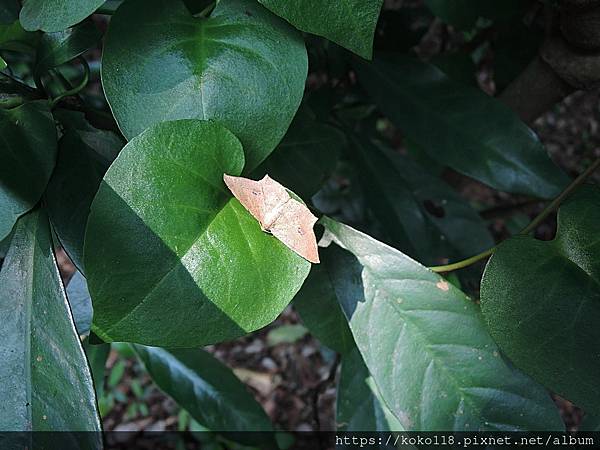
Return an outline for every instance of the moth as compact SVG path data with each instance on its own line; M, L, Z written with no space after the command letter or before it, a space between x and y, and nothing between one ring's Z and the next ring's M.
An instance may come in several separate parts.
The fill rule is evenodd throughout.
M312 263L319 263L319 258L316 237L313 230L314 224L318 220L303 203L295 199L286 188L266 175L259 181L224 174L224 182L235 197L239 200L242 205L260 224L262 230L270 233L293 251Z

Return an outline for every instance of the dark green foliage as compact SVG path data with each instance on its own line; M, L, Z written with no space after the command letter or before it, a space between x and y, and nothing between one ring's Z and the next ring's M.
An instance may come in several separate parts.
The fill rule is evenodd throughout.
M227 441L268 449L285 446L277 429L235 372L201 346L234 340L257 331L270 352L318 339L323 355L332 365L330 377L312 387L315 396L339 372L336 421L340 431L536 431L565 429L549 393L555 392L586 410L586 429L598 429L600 354L600 190L582 183L600 164L599 159L575 181L567 177L585 164L559 168L531 129L497 95L523 71L539 51L544 33L541 12L520 0L426 0L420 3L373 0L24 0L4 0L0 6L0 406L0 431L101 431L99 415L133 398L124 418L149 413L143 396L152 388L147 377L130 380L131 396L116 388L122 381L145 373L181 407L179 429L212 431L211 444ZM310 239L287 197L302 204L321 220L315 228L322 264L313 265L283 244L272 226L277 223L298 240ZM526 231L531 231L561 205L555 239L545 242L523 234L498 242L529 223L528 208L555 197ZM236 200L222 178L241 175L256 180L268 175L284 186L278 199L253 185ZM73 448L101 449L100 434L63 435ZM292 302L303 324L286 322L261 332ZM56 265L61 246L77 268ZM33 444L26 435L17 448L53 447ZM559 16L563 10L546 1L545 11ZM482 277L483 261L492 254Z

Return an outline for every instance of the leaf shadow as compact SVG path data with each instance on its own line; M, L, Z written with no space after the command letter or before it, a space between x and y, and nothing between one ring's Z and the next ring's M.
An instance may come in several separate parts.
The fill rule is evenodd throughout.
M232 339L248 333L229 316L239 305L227 303L228 312L221 309L199 285L198 278L204 277L200 282L205 286L220 282L217 278L209 279L202 269L206 264L217 265L221 256L218 251L207 251L202 254L203 264L193 253L182 258L164 242L112 188L103 182L101 188L104 192L96 201L93 221L88 222L86 236L94 235L95 239L86 239L85 252L87 277L94 310L92 330L106 342L123 341L155 346L176 348L201 346ZM94 264L90 264L90 254L94 254ZM228 274L218 273L219 278L226 278ZM119 255L119 259L110 259L115 254Z

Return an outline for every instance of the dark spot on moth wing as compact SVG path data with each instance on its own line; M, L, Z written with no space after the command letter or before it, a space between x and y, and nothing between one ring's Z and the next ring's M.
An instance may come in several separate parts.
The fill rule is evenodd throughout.
M245 9L245 14L250 17L253 17L253 15L250 11L246 10Z

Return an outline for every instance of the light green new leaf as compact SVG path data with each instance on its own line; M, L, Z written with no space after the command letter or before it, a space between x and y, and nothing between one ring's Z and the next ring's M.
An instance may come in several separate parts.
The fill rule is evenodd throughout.
M25 0L23 7L20 13L20 22L26 30L31 31L42 30L46 32L53 32L62 31L80 22L93 13L99 7L103 4L105 0Z
M39 210L27 214L18 221L5 262L0 273L0 320L3 325L0 329L0 399L0 431L81 431L96 432L77 435L64 434L60 439L69 448L101 448L100 425L96 409L93 384L84 354L75 329L53 253L47 216ZM45 436L36 436L36 441L43 440ZM23 438L31 439L30 435Z
M460 29L466 29L474 26L478 17L484 17L490 19L506 19L516 15L523 11L525 3L521 0L425 0L425 3L434 14L442 19L443 21Z
M312 114L307 108L303 107L298 112L284 138L273 153L253 172L252 177L260 180L266 173L303 198L310 198L319 190L326 179L334 170L342 149L346 142L344 135L335 128L326 124L317 122Z
M359 80L383 112L411 139L420 145L433 158L463 174L470 176L499 190L545 198L555 197L568 182L568 178L550 159L535 134L506 106L476 88L465 86L448 78L438 68L407 56L397 55L388 55L368 64L355 58L355 65Z
M36 57L36 72L41 73L50 69L66 63L79 56L97 44L102 35L91 21L86 21L79 25L64 31L52 33L44 33L41 37Z
M328 252L321 252L322 261L326 264L356 343L375 382L390 409L407 430L475 431L480 430L543 430L564 428L557 411L547 392L540 386L507 364L487 331L477 305L444 279L403 254L349 227L326 218L322 221L330 238L354 255L334 247Z
M83 272L83 250L85 230L92 201L100 185L101 180L109 166L123 146L122 140L111 131L99 130L93 127L86 121L83 113L61 110L56 110L55 115L65 128L65 132L59 142L59 151L56 167L48 184L45 195L51 222L61 244L77 268Z
M325 0L258 0L272 11L285 19L302 31L322 36L350 50L367 59L371 58L375 30L383 0L339 0L335 1Z
M250 171L269 155L284 135L301 101L307 72L307 55L301 36L294 29L253 0L221 0L208 19L193 18L180 0L127 0L112 18L105 45L102 69L102 81L108 101L124 135L130 139L151 125L164 121L186 118L215 119L223 122L242 141L246 155L246 173Z
M211 431L220 432L235 432L230 436L248 443L272 439L272 424L264 411L233 372L209 353L199 349L167 349L135 345L134 350L143 363L153 380L165 393L169 395L199 423ZM265 435L248 433L253 432L265 432Z
M31 102L9 110L0 109L0 183L0 241L9 234L18 217L31 209L39 200L47 184L55 164L57 148L56 143L56 129L46 102Z
M488 263L482 280L481 291L482 309L493 337L509 358L520 368L553 391L570 400L591 413L600 411L600 386L598 382L600 365L600 188L590 186L581 190L562 205L558 215L558 231L554 240L546 242L525 236L517 236L501 244Z
M292 344L297 342L306 336L308 332L307 328L300 324L285 324L274 328L267 334L267 346L272 347L282 344Z
M369 199L369 206L397 247L417 258L427 264L437 264L444 259L454 259L468 257L492 246L494 242L484 222L474 209L445 183L409 158L373 143L368 138L351 135L351 149L361 176L361 182Z
M321 343L334 350L343 354L353 350L355 345L347 322L335 295L335 292L324 265L320 264L313 267L307 279L294 299L294 308L299 314L304 324L309 330Z
M85 268L94 308L93 332L106 341L125 341L168 347L191 347L232 339L262 327L274 320L296 294L310 270L310 263L291 251L273 236L262 231L258 222L231 195L223 182L223 174L239 175L244 165L242 146L234 135L218 123L194 120L159 123L131 141L121 152L106 174L92 205L85 240Z
M360 353L357 348L353 346L353 350L343 356L341 362L341 371L337 394L337 406L336 419L338 431L355 432L369 432L404 431L403 427L387 406L367 368Z

